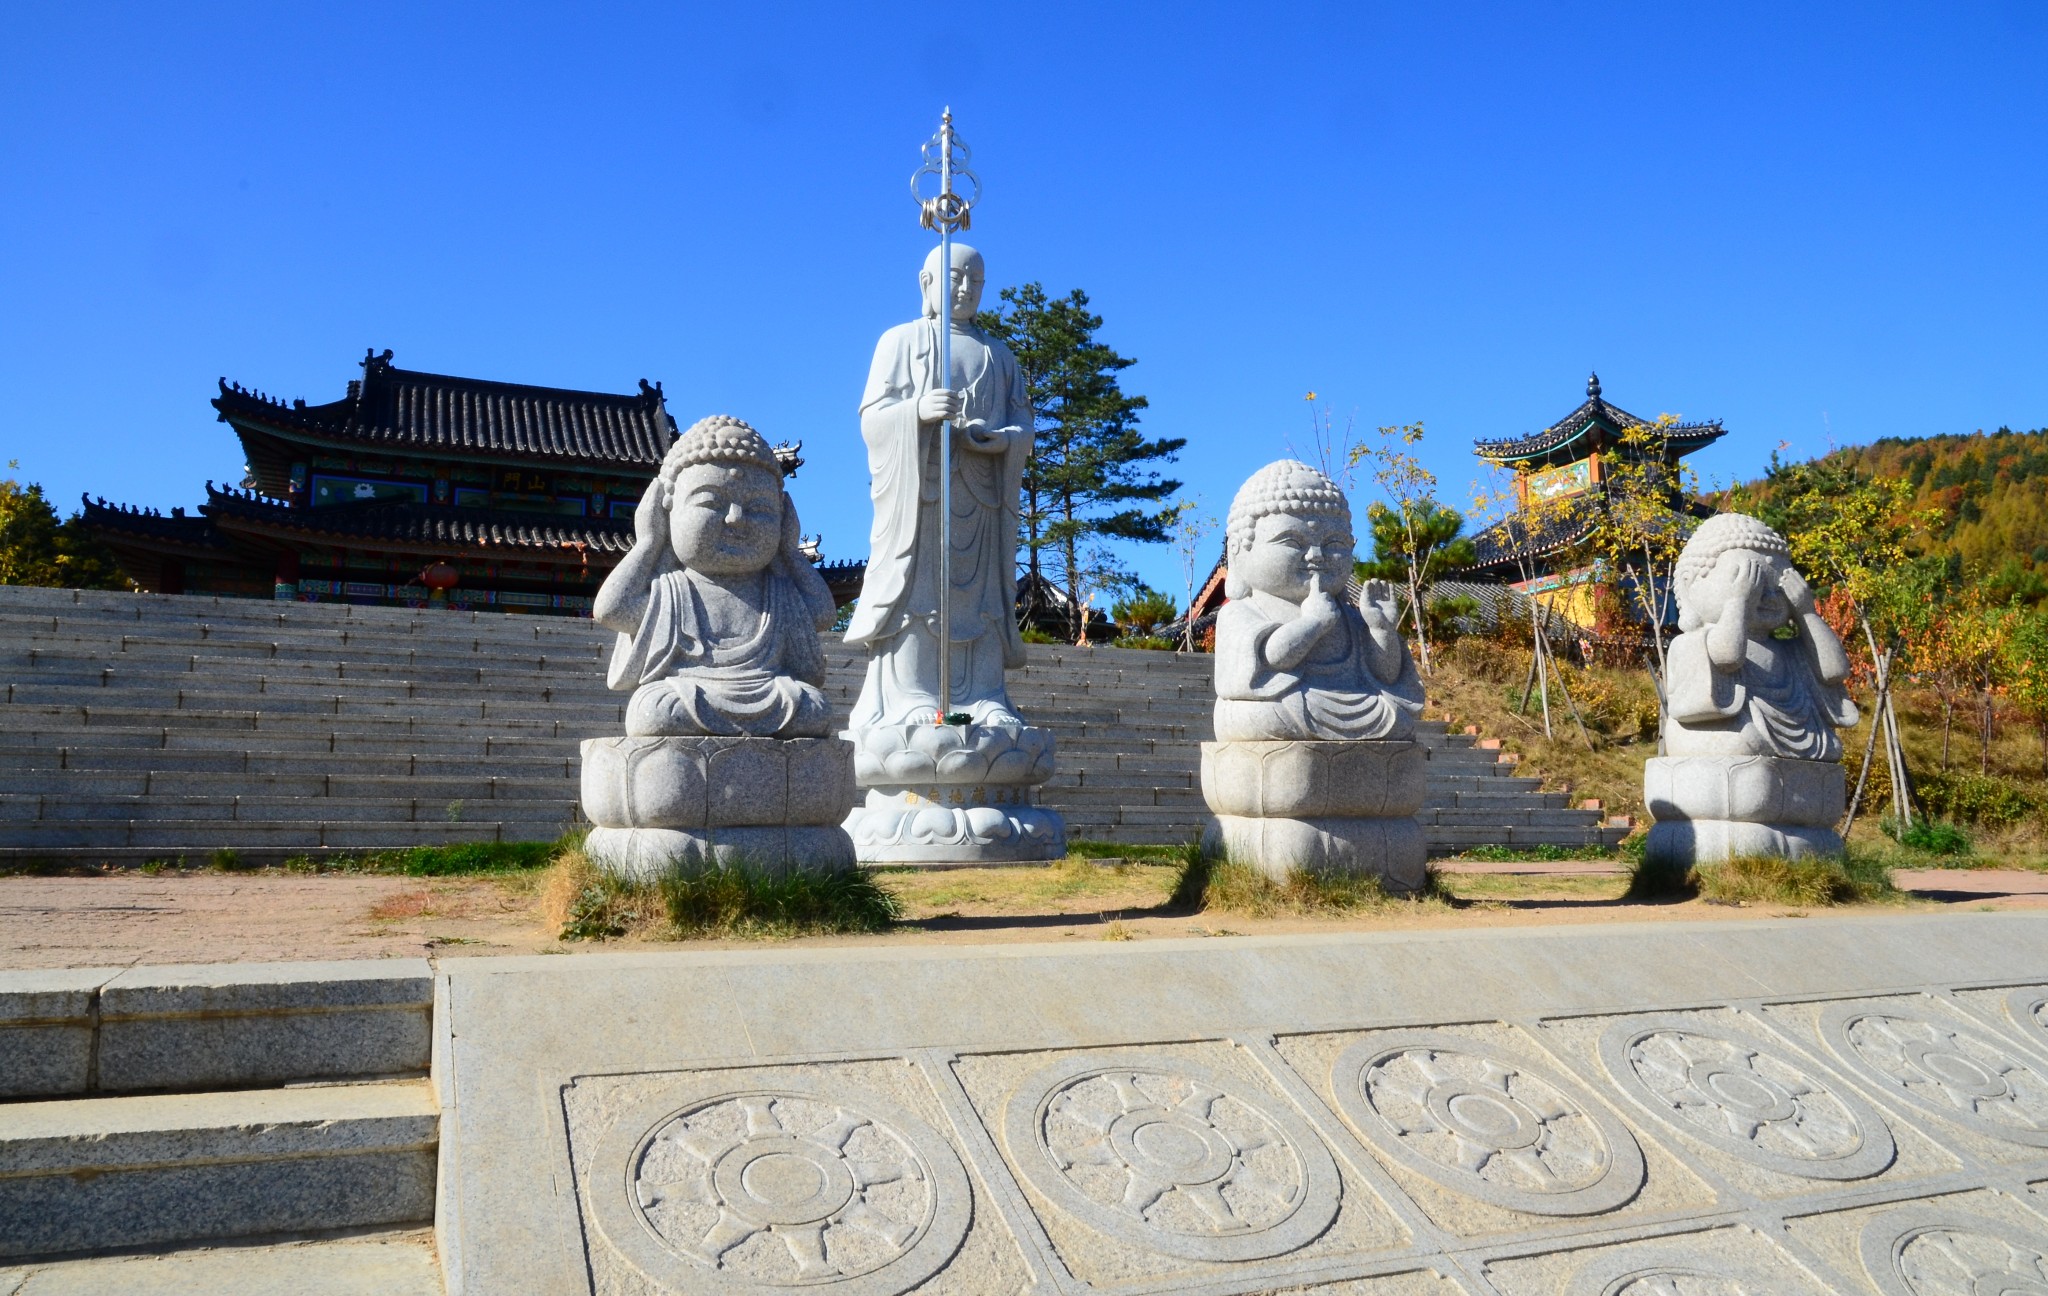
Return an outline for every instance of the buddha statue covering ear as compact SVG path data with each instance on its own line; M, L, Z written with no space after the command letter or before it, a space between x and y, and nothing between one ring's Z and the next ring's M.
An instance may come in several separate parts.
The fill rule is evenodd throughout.
M1840 639L1816 611L1811 590L1790 563L1787 541L1765 523L1743 514L1719 514L1705 521L1687 542L1673 571L1682 631L1669 649L1669 712L1665 734L1668 755L1755 755L1814 761L1837 761L1842 751L1837 729L1855 725L1859 712L1842 687L1850 667Z
M799 548L800 527L772 449L752 427L736 418L716 416L699 421L673 443L635 512L635 547L600 587L592 614L599 623L620 632L607 679L611 689L633 692L625 715L628 736L823 737L831 728L818 631L832 624L836 610L828 588Z

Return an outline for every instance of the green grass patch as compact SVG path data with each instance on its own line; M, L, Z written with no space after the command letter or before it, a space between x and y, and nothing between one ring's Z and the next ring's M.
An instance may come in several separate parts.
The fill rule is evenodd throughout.
M1529 846L1485 845L1461 851L1457 859L1476 862L1541 862L1624 858L1620 848L1598 844L1578 845L1541 844Z
M1901 830L1896 820L1888 816L1880 821L1880 830L1904 847L1927 855L1955 858L1968 856L1972 851L1972 840L1967 831L1954 822L1931 819L1919 819Z
M319 857L304 855L288 858L281 867L290 872L394 875L417 877L475 876L529 871L546 867L567 851L580 846L580 833L552 842L484 842L382 851L338 853Z
M1418 904L1450 905L1454 902L1434 868L1428 870L1424 887L1416 896L1391 896L1375 876L1295 872L1284 882L1276 882L1247 863L1205 856L1197 845L1182 850L1182 867L1168 902L1170 906L1201 912L1230 912L1256 918L1288 916L1342 916Z
M1116 858L1167 861L1180 859L1186 847L1178 845L1135 844L1088 840L1070 840L1067 844L1068 858L1093 859Z

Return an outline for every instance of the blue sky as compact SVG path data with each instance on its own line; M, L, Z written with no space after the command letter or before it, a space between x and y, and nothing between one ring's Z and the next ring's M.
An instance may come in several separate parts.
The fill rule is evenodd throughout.
M23 5L11 10L0 52L0 447L67 509L82 491L168 508L242 475L238 446L207 405L217 375L313 403L338 398L366 347L392 347L404 367L617 392L660 379L679 422L726 411L807 446L793 494L832 558L864 554L868 519L855 407L876 335L915 312L915 273L927 246L905 184L942 104L951 103L988 192L973 230L993 282L1086 288L1151 405L1146 428L1190 440L1175 473L1218 514L1244 475L1306 440L1308 390L1362 425L1425 420L1428 457L1455 502L1477 472L1469 441L1534 430L1575 405L1590 367L1624 409L1725 420L1731 435L1695 461L1706 478L1751 476L1781 441L1799 455L1874 438L2048 423L2048 5L2008 0L1940 5L744 5ZM1132 556L1153 583L1179 591L1177 561L1157 550Z

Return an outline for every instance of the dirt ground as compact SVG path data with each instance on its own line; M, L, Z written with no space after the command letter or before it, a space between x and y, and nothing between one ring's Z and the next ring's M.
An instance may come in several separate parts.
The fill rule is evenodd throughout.
M445 879L191 872L70 877L0 877L0 968L44 968L197 962L474 956L687 947L670 941L560 942L538 913L541 874ZM1610 862L1445 865L1446 882L1460 904L1427 903L1342 918L1252 918L1233 913L1169 911L1163 904L1173 878L1170 865L1141 863L1092 869L978 869L884 874L905 904L910 922L886 935L808 938L791 944L923 944L1120 939L1644 921L1693 922L1768 916L1819 917L1830 911L1687 902L1622 903L1623 878ZM1914 909L2048 907L2048 873L2030 870L1902 870L1894 876ZM687 948L712 948L734 943L706 941Z

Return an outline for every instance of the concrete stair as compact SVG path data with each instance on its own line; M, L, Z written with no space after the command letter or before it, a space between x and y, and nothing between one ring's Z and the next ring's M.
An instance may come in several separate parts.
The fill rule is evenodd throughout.
M0 973L0 1221L0 1265L124 1247L162 1250L234 1238L422 1225L433 1220L440 1115L427 1075L432 1021L432 974L423 959L368 962L222 965Z
M0 587L0 859L203 862L221 848L257 863L296 855L464 842L551 839L578 824L578 741L622 731L623 699L602 684L613 635L582 619ZM1028 665L1012 677L1012 695L1027 717L1058 733L1061 769L1043 793L1077 838L1171 844L1194 836L1206 815L1199 789L1199 745L1211 733L1210 658L1108 648L1032 646ZM1622 837L1595 812L1571 809L1491 751L1437 723L1422 726L1430 760L1430 807L1422 814L1437 854L1480 844L1600 844ZM864 658L828 637L828 694L843 714L859 691Z

